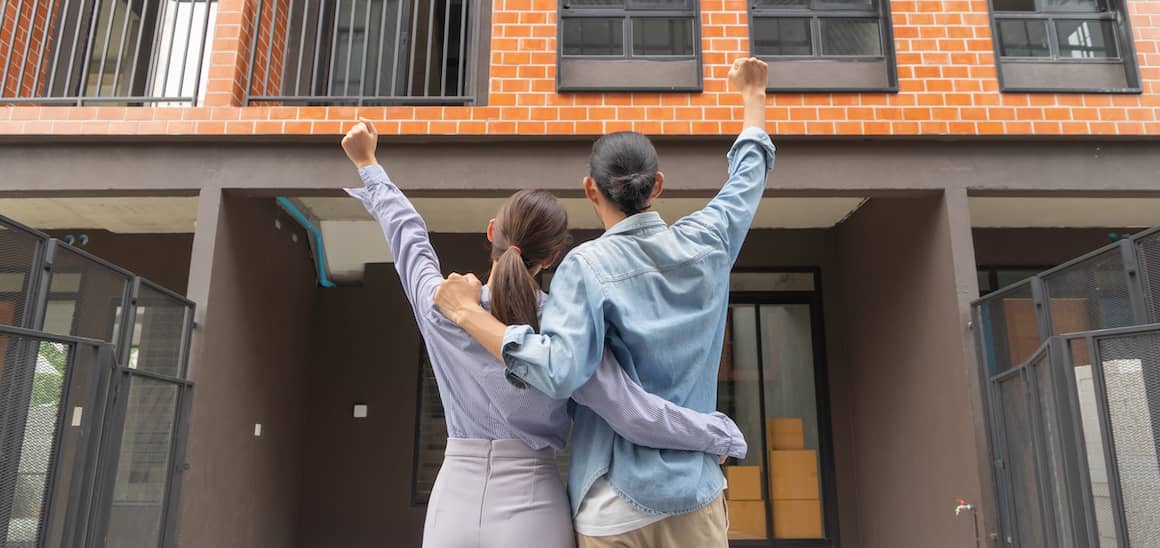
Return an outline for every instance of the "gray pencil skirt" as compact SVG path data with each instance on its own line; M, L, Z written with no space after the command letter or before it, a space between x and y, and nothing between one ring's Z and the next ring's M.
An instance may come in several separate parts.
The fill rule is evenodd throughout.
M571 548L576 545L569 504L551 449L533 450L519 440L452 439L448 440L445 458L433 488L427 511L423 541L423 548Z

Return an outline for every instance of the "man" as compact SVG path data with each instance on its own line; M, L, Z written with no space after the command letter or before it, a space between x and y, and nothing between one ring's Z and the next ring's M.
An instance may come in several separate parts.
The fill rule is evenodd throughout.
M596 143L590 160L591 174L584 179L585 192L607 230L601 238L576 247L561 263L553 279L551 295L544 307L539 335L527 326L505 326L480 307L480 282L473 276L451 275L436 292L436 303L445 314L506 364L514 383L522 381L556 398L567 397L593 375L607 342L628 374L650 392L704 413L715 409L718 372L728 305L729 275L759 203L775 153L765 129L766 64L753 58L735 61L728 76L733 87L743 98L745 127L729 154L729 179L707 207L669 226L648 206L662 191L664 176L658 169L655 151L645 137L632 133L610 134ZM723 498L724 480L718 462L706 454L645 448L626 442L592 411L580 406L575 410L569 487L580 547L727 547L726 517Z

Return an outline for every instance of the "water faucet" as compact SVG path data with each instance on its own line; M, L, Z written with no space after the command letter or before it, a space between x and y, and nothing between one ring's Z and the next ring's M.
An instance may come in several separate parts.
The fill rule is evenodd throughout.
M956 516L959 516L964 511L973 513L976 510L974 506L963 499L956 499L957 505L954 510Z

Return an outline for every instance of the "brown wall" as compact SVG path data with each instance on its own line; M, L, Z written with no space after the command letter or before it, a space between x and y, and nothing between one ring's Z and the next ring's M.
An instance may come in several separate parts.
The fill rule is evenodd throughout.
M1055 266L1110 244L1109 234L1133 234L1142 230L1138 228L977 228L972 231L975 248L976 264L987 266Z
M178 521L178 546L185 548L284 548L293 546L302 472L302 440L309 435L302 422L308 374L328 369L308 361L316 282L305 235L268 200L224 195L222 209L212 230L212 260L207 295L198 299L202 320L196 329L192 373L195 386L187 459L190 467L184 478ZM262 437L254 437L254 423L262 423ZM281 215L283 229L275 229L273 220Z
M303 477L296 547L301 548L343 547L354 548L383 546L383 538L400 547L419 546L425 508L411 504L418 379L419 338L392 264L368 265L362 286L317 290L317 306L312 335L311 361L327 371L312 376L306 401L306 436L303 440ZM822 270L839 509L843 546L857 546L858 531L852 412L842 339L840 280L836 269L835 230L758 230L750 234L737 265L742 268L819 266ZM443 261L443 271L486 273L488 248L481 235L436 234L432 239ZM351 418L354 403L368 404L370 413L367 419ZM597 233L583 230L575 235L578 242L594 237Z
M120 234L102 230L82 229L48 231L54 238L62 238L70 234L74 236L85 234L89 237L87 245L81 246L75 243L81 249L180 294L185 294L188 282L193 234Z
M845 357L844 369L854 441L856 510L860 536L843 546L882 548L974 545L970 518L956 518L951 511L955 497L977 500L980 484L967 376L947 213L941 197L873 199L837 229L838 257L842 289Z
M304 403L305 418L302 445L302 490L298 502L298 522L293 546L300 548L377 548L382 546L419 547L426 506L412 504L420 341L413 317L392 264L368 264L362 286L316 290L317 307L311 330L310 360L314 365ZM483 275L488 265L486 240L480 235L434 235L433 242L442 259L444 271L473 271ZM352 418L354 403L368 404L368 418Z

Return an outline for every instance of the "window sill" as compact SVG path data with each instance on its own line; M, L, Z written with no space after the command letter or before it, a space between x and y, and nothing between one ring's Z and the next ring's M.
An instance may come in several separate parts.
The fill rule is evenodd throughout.
M762 58L769 64L769 79L766 90L773 92L795 92L799 93L816 92L898 92L898 87L889 58L873 59Z
M1118 60L1111 60L1104 62L1085 61L1081 62L1052 61L999 60L999 73L1000 91L1008 93L1084 93L1135 94L1142 93L1142 89L1125 63Z
M614 59L568 58L559 58L557 88L559 92L610 91L691 92L698 92L703 90L701 62L699 58L655 59Z

